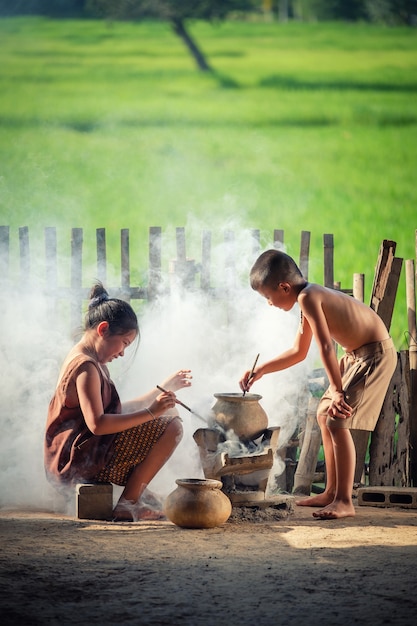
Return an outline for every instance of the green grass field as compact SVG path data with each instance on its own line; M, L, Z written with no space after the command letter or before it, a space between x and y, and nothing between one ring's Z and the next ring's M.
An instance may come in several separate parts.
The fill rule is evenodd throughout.
M17 250L17 227L29 225L33 250L43 251L43 227L57 226L61 253L68 254L71 227L84 227L87 252L94 260L95 228L106 227L110 261L119 264L119 229L128 227L137 248L132 255L133 274L140 275L147 267L147 242L149 226L161 226L174 240L174 226L186 226L193 238L188 247L198 250L200 230L209 227L220 240L225 228L261 229L263 246L271 242L273 228L284 229L288 252L298 258L301 230L312 231L310 279L322 282L322 235L335 234L335 279L351 288L353 272L365 273L368 298L379 245L384 238L397 241L397 256L414 259L417 222L417 30L359 25L247 23L193 24L191 30L215 70L211 76L198 72L180 40L173 35L167 25L17 18L0 20L0 223L12 226L12 246ZM407 328L404 280L402 276L392 331L398 347L404 347L404 332Z

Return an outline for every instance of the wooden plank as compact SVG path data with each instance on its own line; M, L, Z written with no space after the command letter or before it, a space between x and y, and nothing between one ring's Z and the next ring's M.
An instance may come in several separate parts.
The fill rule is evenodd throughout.
M305 279L308 280L309 264L309 259L310 243L311 233L308 231L301 231L300 253L299 266L302 273Z
M332 234L323 234L324 256L324 286L330 288L334 288L334 238Z
M403 259L401 258L394 257L391 265L391 269L386 278L385 291L382 299L378 301L377 310L378 314L384 322L388 330L390 329L397 291L400 278L403 261Z
M321 444L321 434L316 415L319 399L312 396L309 401L305 431L302 437L300 455L296 471L294 477L294 486L293 493L296 495L310 495L313 480L316 469L318 455Z
M162 246L161 235L162 232L161 227L150 227L149 232L149 265L147 298L151 301L155 299L159 291L162 280L162 275L161 244Z
M395 258L396 242L389 240L383 240L380 247L375 272L370 305L378 314L384 322L388 330L390 328L395 301L402 264L402 259ZM354 483L360 483L363 472L367 447L369 440L369 433L366 431L351 431L356 449L356 463ZM374 459L370 460L370 475L375 476L374 470L372 466ZM374 434L370 433L371 445ZM376 428L378 428L378 422Z
M409 465L410 449L410 421L409 404L410 396L409 373L409 355L407 351L402 351L399 355L397 366L386 395L384 403L375 430L372 434L370 448L369 484L375 486L385 485L390 486L405 487L410 485Z

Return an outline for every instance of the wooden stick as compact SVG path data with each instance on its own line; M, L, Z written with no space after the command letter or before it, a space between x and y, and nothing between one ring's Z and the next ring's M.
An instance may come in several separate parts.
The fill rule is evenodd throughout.
M194 415L206 423L208 422L202 417L185 404L177 398L175 398L175 402L180 405ZM168 391L156 384L156 388L165 393L168 393Z
M249 382L253 376L254 372L258 359L260 355L259 352L256 357L247 382ZM245 396L246 392L246 390L244 390L243 393L243 397Z

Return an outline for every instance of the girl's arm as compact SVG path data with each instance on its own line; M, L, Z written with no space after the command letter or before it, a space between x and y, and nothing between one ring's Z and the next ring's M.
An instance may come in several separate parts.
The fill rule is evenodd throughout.
M146 409L120 414L105 414L101 394L101 379L96 367L91 363L87 361L80 369L76 379L76 386L80 407L84 417L87 426L94 435L100 435L116 433L147 422L163 414L175 406L175 394L169 390L167 393L159 393Z
M163 388L169 391L175 391L182 388L191 386L191 378L192 380L191 370L187 369L183 369L176 372L160 383L158 383ZM124 413L128 413L140 410L143 406L147 406L153 402L160 394L160 390L155 387L155 388L141 396L132 400L123 403L122 412Z

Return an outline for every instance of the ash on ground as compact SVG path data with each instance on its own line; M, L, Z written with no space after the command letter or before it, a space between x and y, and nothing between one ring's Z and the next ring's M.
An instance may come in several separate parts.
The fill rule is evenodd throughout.
M228 522L235 523L249 522L252 523L260 523L280 521L285 520L289 517L294 514L294 498L289 497L270 500L261 501L253 503L234 505L230 516Z

